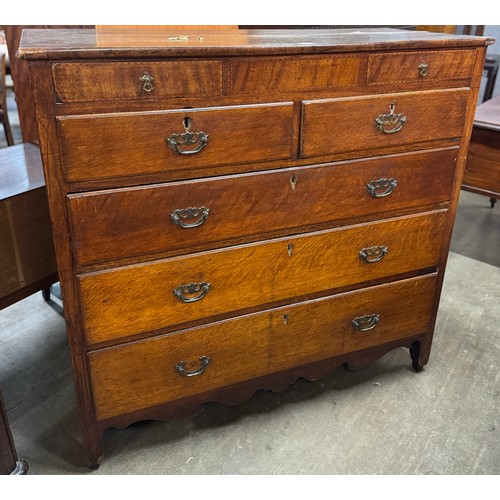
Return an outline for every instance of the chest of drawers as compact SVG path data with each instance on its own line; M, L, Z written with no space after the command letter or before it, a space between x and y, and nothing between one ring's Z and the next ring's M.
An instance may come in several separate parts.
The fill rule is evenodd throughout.
M201 411L205 402L238 403L260 389L282 390L301 376L312 380L327 376L339 365L361 366L397 347L409 347L414 369L419 372L428 361L444 270L488 39L382 29L349 31L243 31L220 33L133 32L122 37L97 35L91 30L28 30L23 33L19 56L29 60L77 393L85 452L89 465L97 465L103 457L102 434L107 427L122 427L141 419L182 417Z

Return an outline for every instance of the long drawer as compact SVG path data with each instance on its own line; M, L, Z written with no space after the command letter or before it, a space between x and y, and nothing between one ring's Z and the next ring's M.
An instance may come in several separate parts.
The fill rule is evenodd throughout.
M434 275L378 286L263 312L133 343L94 351L88 354L97 420L103 419L205 392L216 388L318 360L425 333L430 329L436 281Z
M86 274L79 276L83 316L87 340L91 344L217 316L307 295L435 266L439 263L447 218L446 210L433 212L298 236L245 245Z
M450 199L457 153L456 147L450 149L390 156L366 160L232 176L125 189L118 189L71 195L68 200L72 225L74 251L79 264L86 265L102 261L173 251L188 253L197 245L213 248L225 241L283 230L305 231L310 225L404 209L437 205Z
M282 159L288 159L292 151L293 128L292 123L293 103L284 103L157 111L68 116L57 117L64 173L67 181L79 181L175 171L186 171L197 168Z
M303 102L303 114L301 152L302 157L308 157L414 144L421 142L462 137L468 96L468 88L457 89L435 90L329 99Z

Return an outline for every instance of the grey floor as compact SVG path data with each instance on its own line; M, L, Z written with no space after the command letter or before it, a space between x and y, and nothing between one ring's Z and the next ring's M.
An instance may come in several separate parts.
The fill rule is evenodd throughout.
M123 430L107 430L105 436L106 455L99 470L91 471L84 464L65 328L59 301L47 304L38 293L0 312L0 384L18 451L29 463L31 475L117 475L121 474L196 475L236 474L353 475L367 474L390 475L500 475L500 203L491 210L487 198L462 192L430 361L422 374L411 372L408 352L403 349L395 350L362 371L350 372L340 368L324 381L312 383L301 380L282 393L259 392L247 403L234 407L211 405L204 414L179 421L138 423ZM14 135L20 141L19 129L14 116Z

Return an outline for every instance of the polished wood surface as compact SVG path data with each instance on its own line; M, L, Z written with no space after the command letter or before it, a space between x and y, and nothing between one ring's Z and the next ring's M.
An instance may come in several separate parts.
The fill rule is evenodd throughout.
M461 85L465 86L470 79L475 55L469 51L463 50L455 50L451 51L436 51L395 53L370 55L368 64L367 80L370 86L391 83L412 83L421 84L430 80L459 80ZM426 66L421 70L420 65Z
M145 31L98 36L92 31L25 32L19 54L30 61L50 205L86 458L91 466L103 459L103 430L143 419L188 416L210 401L233 404L246 399L258 389L282 390L301 376L312 380L326 376L337 365L363 366L398 346L409 348L413 369L420 372L429 359L441 287L487 45L493 41L485 38L398 31L382 28L363 30L260 31L229 33ZM96 82L54 81L54 67L72 64L112 70L103 86L111 88L115 80L135 89L141 74L127 73L127 64L159 62L221 63L222 95L189 95L190 87L180 85L180 95L130 98L128 92L85 94ZM377 326L359 336L347 334L340 321L343 311L355 311L356 317L375 314L370 305L382 308ZM186 229L173 227L170 217L173 202L178 210L212 204L204 224ZM176 134L207 133L209 142L195 154L183 155L168 147L166 140ZM366 190L367 174L379 176L382 187L399 176L397 188L374 200ZM275 334L270 345L268 332L282 327L269 322L269 313L278 309L273 317L296 331L293 343ZM379 131L377 117L392 127L401 112L407 118L400 130ZM427 78L414 80L421 61L417 54L429 55ZM319 315L310 303L324 300L342 304ZM213 347L213 365L204 362L197 338ZM232 324L247 325L224 342L217 336ZM183 361L193 377L183 377L171 367ZM74 101L64 103L55 88L60 86ZM88 95L118 96L117 100L88 100ZM464 67L445 68L445 60L461 60ZM331 324L331 349L321 325ZM359 252L371 254L377 262L364 263ZM295 308L303 310L300 322L293 324ZM383 318L392 318L386 331Z
M292 103L282 103L216 108L207 108L127 114L123 113L58 118L64 167L67 181L74 181L169 171L187 171L193 168L289 158L292 150ZM186 120L190 120L191 132L203 132L209 136L207 146L198 153L190 155L179 154L167 145L166 140L173 135L186 133ZM272 140L269 140L269 128L273 131Z
M412 279L271 310L180 332L89 353L92 382L95 389L97 418L102 419L214 389L222 384L233 383L355 350L406 337L427 330L430 322L435 286L435 276ZM353 319L374 311L380 314L380 321L374 329L363 333L355 330L352 325ZM208 356L210 361L204 372L197 376L187 377L178 373L175 368L178 363L186 359L186 370L196 370L200 365L200 356Z
M411 49L479 47L494 43L494 39L417 31L404 31L387 28L354 29L276 30L231 30L215 33L211 30L195 30L188 28L179 34L179 29L171 30L125 30L121 33L100 34L97 38L95 30L31 30L24 33L19 53L24 59L61 59L74 57L84 59L108 57L128 57L132 58L155 57L215 56L293 54L308 54L328 51L337 52L349 52L363 50L394 50L395 46L402 49Z
M203 253L79 276L86 335L89 343L100 342L208 318L222 314L235 313L246 309L323 292L345 286L437 266L439 261L443 228L446 221L446 211L430 213L311 234L307 236L293 237ZM172 293L180 285L210 282L210 289L204 298L194 303L183 303ZM375 246L388 247L387 255L379 262L367 263L360 258L360 251Z
M385 216L417 207L437 207L447 203L451 198L452 181L458 152L456 148L388 156L380 158L270 171L253 174L210 178L194 182L190 181L69 195L68 201L73 234L74 252L79 264L84 265L143 255L150 256L165 253L191 253L195 248L208 249L254 238L261 238L263 233L276 234L293 229L299 233L310 231L312 226L337 225L343 220ZM183 228L172 221L171 214L191 208L207 208L208 216L200 226ZM369 193L367 185L382 179L392 179L398 184L389 195L377 198ZM198 222L202 215L186 220L187 225ZM338 194L332 197L332 186Z
M30 144L23 144L0 149L0 307L5 307L38 290L46 288L57 281L57 270L47 196L43 176L41 156L38 146Z
M463 189L490 197L494 206L494 200L500 199L500 97L496 97L483 103L477 107L463 182Z
M11 197L45 187L45 183L41 156L39 147L32 144L23 144L12 147L4 148L0 148L0 200L4 200Z
M303 112L301 154L307 157L351 151L417 143L423 141L460 137L463 133L464 120L469 90L467 89L418 92L407 92L403 94L385 94L381 95L309 101L303 101ZM394 114L402 113L408 119L399 132L389 134L381 133L374 125L375 119L381 115L391 114L391 105L394 105ZM335 136L335 141L325 140L330 132ZM395 127L389 126L389 130Z
M216 96L222 94L222 70L220 61L199 61L195 62L175 61L167 62L128 62L107 64L97 63L93 64L67 63L56 64L53 68L55 89L59 98L62 102L74 102L108 100L157 98L174 97L179 95L188 96ZM144 84L140 79L145 73L153 78L151 90L144 90Z
M272 92L308 92L315 90L342 88L357 86L362 76L361 69L364 64L364 58L359 56L347 56L343 55L331 57L317 56L298 59L294 57L281 58L277 60L272 58L266 59L239 59L228 61L229 71L228 82L225 88L227 94L264 94Z

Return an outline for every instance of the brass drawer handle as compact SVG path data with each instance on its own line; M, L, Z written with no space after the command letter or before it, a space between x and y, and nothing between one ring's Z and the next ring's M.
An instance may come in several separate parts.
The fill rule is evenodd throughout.
M399 132L407 121L407 117L402 113L394 113L395 108L395 104L390 104L390 114L382 114L378 116L375 120L375 125L378 130L383 133L387 134L391 134Z
M428 65L427 65L424 60L418 67L419 71L419 76L423 77L427 76L428 72Z
M363 248L359 253L360 259L366 263L373 263L381 261L384 258L388 251L388 248L385 246L373 246L371 247Z
M146 92L150 92L154 90L154 87L152 83L154 79L148 72L145 72L139 79L142 83L142 89Z
M208 143L209 136L204 132L191 132L190 129L192 121L188 116L182 121L186 132L179 134L172 134L166 141L169 147L174 151L180 154L189 155L199 153ZM193 149L188 149L192 146L197 146Z
M380 319L379 314L371 314L363 316L357 317L352 321L353 327L358 331L365 332L374 329L377 325Z
M185 370L186 361L180 361L175 367L176 371L181 375L187 377L191 377L199 375L203 373L210 362L210 358L206 356L201 356L199 359L201 363L199 368L192 371Z
M382 198L390 195L398 185L397 180L392 178L383 178L375 180L371 180L366 186L368 193L374 198Z
M186 285L181 285L173 290L174 295L181 301L185 303L190 303L198 301L202 299L206 295L210 288L210 283L204 282L200 283L193 283Z
M198 208L192 207L185 209L177 209L173 211L170 215L172 222L182 228L188 229L197 227L202 225L208 217L210 209L204 206ZM197 219L189 223L185 222L186 220L189 221L193 219Z

